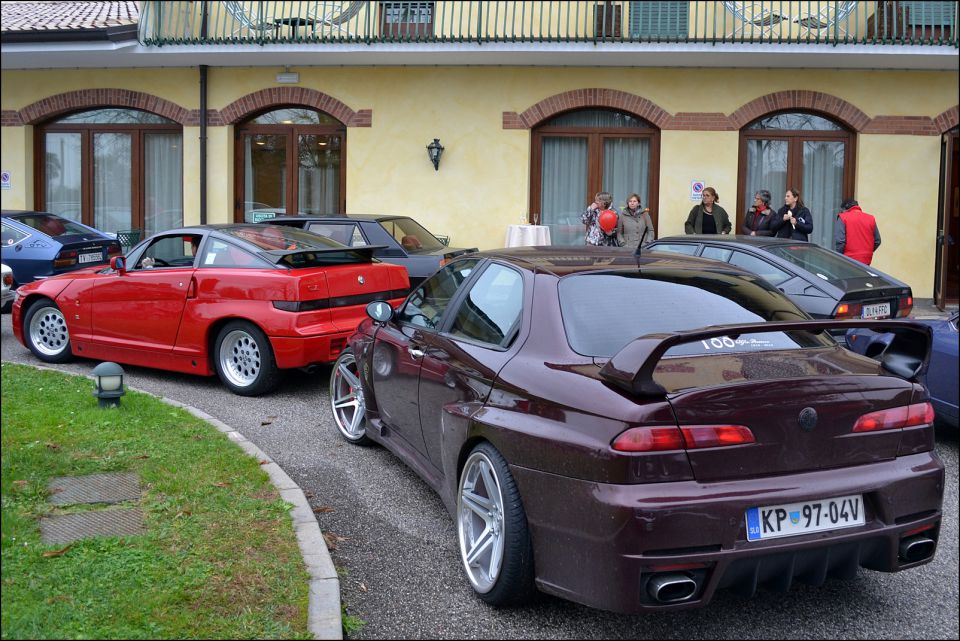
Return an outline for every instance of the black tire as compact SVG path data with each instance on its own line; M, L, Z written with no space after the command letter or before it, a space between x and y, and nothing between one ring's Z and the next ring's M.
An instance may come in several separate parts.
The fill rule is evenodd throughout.
M366 434L366 413L365 394L357 361L351 349L347 348L339 356L332 369L329 388L330 406L336 426L341 437L351 444L365 446L373 443Z
M237 320L229 322L222 327L216 338L212 356L217 373L224 385L235 394L245 396L258 396L270 392L278 386L281 376L268 338L256 325L247 321Z
M490 442L482 442L473 449L467 459L458 485L456 518L457 522L458 544L462 562L469 581L480 599L493 606L517 606L530 602L537 593L534 581L534 561L532 543L522 500L506 460ZM468 566L464 532L464 514L470 514L463 504L464 489L472 465L481 460L487 462L497 484L502 498L502 521L503 551L499 571L494 582L487 588L479 589Z
M7 314L11 313L12 309L13 299L9 300L0 307L0 313Z
M24 339L28 347L35 356L44 362L58 364L70 361L73 357L66 320L62 312L54 302L48 299L44 299L34 303L26 310L23 323L23 329Z

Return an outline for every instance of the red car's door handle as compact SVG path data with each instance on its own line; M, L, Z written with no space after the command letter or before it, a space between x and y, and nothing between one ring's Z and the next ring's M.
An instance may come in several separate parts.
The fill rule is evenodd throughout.
M425 353L424 351L413 347L408 346L407 350L411 357L418 359L423 357Z
M186 295L187 298L192 298L196 297L197 286L195 277L191 277L188 287Z

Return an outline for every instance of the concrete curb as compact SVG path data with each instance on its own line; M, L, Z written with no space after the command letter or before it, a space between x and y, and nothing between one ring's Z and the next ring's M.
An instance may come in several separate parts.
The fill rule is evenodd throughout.
M235 444L251 456L262 462L261 466L267 473L282 499L293 505L290 514L300 550L310 577L308 604L308 628L316 639L330 639L339 640L343 639L339 579L317 521L303 492L275 461L237 430L199 409L184 403L127 385L128 390L149 395L169 405L183 409L195 417L205 421L223 433ZM54 371L75 376L83 376L50 367L32 365L35 369ZM88 374L87 379L94 380Z

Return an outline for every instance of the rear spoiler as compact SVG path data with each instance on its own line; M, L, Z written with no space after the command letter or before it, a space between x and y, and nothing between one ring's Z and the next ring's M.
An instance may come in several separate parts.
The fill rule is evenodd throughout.
M720 325L679 333L666 333L646 335L630 342L609 360L598 373L604 380L638 396L663 396L667 390L653 380L654 370L667 351L675 346L712 338L727 337L737 338L742 334L797 331L818 332L825 330L843 330L864 328L883 333L893 333L894 337L882 357L881 366L890 373L914 382L926 370L932 338L932 331L927 325L899 320L854 321L840 320L813 320Z
M332 254L341 253L345 255L350 253L359 254L368 260L373 259L373 253L377 250L389 248L385 245L362 245L364 246L351 247L311 248L284 250L270 250L258 252L259 254L272 263L277 264L287 256L305 253L309 253Z

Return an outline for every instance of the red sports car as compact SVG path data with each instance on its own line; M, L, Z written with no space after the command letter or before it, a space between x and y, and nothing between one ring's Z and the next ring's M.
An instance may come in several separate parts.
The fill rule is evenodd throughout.
M31 283L20 288L13 309L13 329L17 339L43 361L57 363L77 356L204 375L217 374L233 393L251 396L267 393L279 383L279 370L334 361L364 315L364 305L377 298L399 302L409 285L405 268L372 260L373 247L348 248L328 239L293 228L246 224L187 227L155 235L133 248L127 257L113 258L110 267L97 266Z

